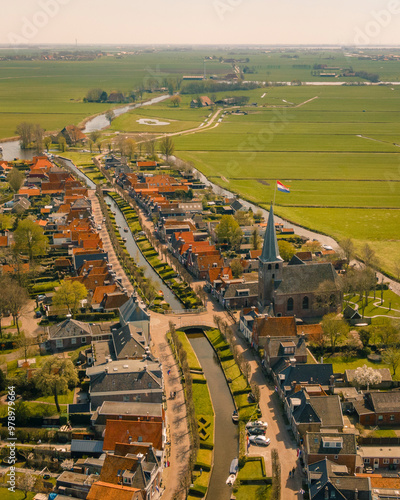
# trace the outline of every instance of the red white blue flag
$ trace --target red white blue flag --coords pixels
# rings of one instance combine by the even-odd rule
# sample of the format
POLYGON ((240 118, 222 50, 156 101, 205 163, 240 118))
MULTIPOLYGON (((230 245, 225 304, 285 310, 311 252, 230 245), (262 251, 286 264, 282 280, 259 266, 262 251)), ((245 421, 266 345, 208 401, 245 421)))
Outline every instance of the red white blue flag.
POLYGON ((279 181, 277 181, 277 189, 282 192, 286 193, 290 193, 290 191, 289 187, 285 186, 284 184, 279 181))

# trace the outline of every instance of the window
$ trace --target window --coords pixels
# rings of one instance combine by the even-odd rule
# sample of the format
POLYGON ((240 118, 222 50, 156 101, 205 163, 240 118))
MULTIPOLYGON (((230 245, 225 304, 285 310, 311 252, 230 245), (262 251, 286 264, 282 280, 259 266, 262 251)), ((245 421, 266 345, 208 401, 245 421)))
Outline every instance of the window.
POLYGON ((302 305, 302 309, 309 309, 309 300, 308 296, 305 296, 303 299, 302 305))
POLYGON ((335 455, 334 458, 336 461, 338 459, 338 455, 335 455))
POLYGON ((378 421, 382 421, 383 419, 383 415, 379 415, 378 417, 378 421))
POLYGON ((62 348, 63 346, 63 339, 56 339, 56 347, 58 348, 62 348))
POLYGON ((368 458, 364 458, 364 463, 369 464, 370 463, 370 459, 368 458))
POLYGON ((395 416, 394 415, 390 415, 390 421, 394 421, 395 420, 395 416))
POLYGON ((86 343, 86 337, 81 337, 81 343, 84 344, 86 343))
POLYGON ((293 298, 289 298, 287 301, 287 311, 293 311, 294 307, 294 302, 293 298))
POLYGON ((149 382, 148 384, 148 388, 150 388, 151 390, 152 386, 152 382, 149 382))
POLYGON ((123 402, 129 402, 130 400, 129 396, 123 396, 123 402))
POLYGON ((279 269, 279 264, 277 264, 279 263, 275 264, 275 269, 279 269))
POLYGON ((393 464, 398 464, 399 463, 399 459, 393 459, 393 464))
POLYGON ((270 264, 268 264, 268 270, 271 270, 272 269, 272 265, 270 264))
POLYGON ((389 464, 390 463, 390 459, 383 459, 383 464, 389 464))
POLYGON ((74 337, 75 338, 71 338, 71 345, 75 345, 76 343, 76 338, 74 337))

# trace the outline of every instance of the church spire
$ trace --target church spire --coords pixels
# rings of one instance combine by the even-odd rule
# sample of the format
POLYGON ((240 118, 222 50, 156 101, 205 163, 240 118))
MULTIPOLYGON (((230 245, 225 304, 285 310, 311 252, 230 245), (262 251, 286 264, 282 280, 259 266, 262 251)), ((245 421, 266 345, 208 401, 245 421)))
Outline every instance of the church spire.
POLYGON ((260 255, 260 260, 265 263, 283 261, 279 254, 279 249, 276 234, 274 220, 273 207, 271 203, 268 220, 267 227, 264 239, 263 247, 261 257, 260 255))

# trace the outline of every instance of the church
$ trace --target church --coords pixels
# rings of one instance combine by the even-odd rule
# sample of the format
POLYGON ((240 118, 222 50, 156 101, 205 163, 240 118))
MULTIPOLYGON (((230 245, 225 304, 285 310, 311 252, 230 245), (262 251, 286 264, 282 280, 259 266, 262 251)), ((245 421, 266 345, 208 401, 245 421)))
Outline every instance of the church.
POLYGON ((271 206, 261 255, 259 259, 259 269, 258 298, 260 311, 271 313, 276 316, 295 316, 301 318, 308 318, 322 316, 330 312, 338 312, 341 308, 342 297, 336 272, 332 264, 325 262, 312 262, 307 264, 295 256, 289 263, 285 263, 280 256, 274 221, 273 207, 271 206))

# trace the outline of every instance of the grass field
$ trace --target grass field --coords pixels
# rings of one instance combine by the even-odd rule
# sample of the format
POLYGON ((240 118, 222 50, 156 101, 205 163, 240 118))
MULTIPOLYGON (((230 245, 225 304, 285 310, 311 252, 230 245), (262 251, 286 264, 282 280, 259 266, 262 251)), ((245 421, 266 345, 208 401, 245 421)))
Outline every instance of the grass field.
MULTIPOLYGON (((276 193, 276 213, 293 222, 332 236, 337 240, 352 236, 358 250, 365 243, 370 243, 379 255, 380 265, 385 271, 394 274, 396 262, 400 261, 400 245, 397 234, 400 221, 400 149, 395 137, 400 131, 396 116, 400 108, 399 89, 390 86, 334 87, 276 87, 266 89, 264 98, 251 97, 260 105, 246 107, 247 115, 226 115, 218 127, 175 139, 177 156, 191 162, 214 182, 266 208, 274 197, 275 180, 279 179, 291 188, 291 194, 276 193)), ((251 92, 261 97, 263 88, 251 92)))

